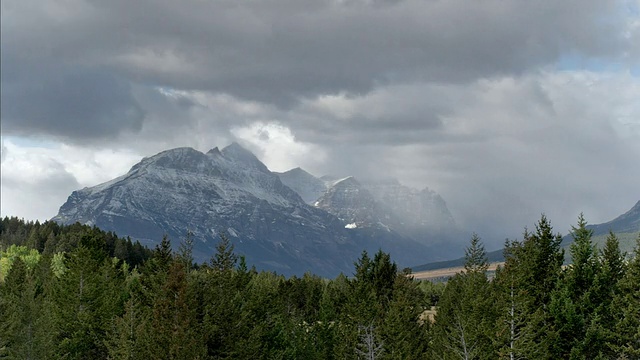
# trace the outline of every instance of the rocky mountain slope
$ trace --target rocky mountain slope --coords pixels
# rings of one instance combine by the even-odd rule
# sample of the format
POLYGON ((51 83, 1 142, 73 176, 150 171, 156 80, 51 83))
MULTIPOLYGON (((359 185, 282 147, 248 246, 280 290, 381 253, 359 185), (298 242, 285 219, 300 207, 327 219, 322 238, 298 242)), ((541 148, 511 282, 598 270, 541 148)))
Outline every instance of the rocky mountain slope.
POLYGON ((297 168, 288 172, 279 174, 281 181, 297 192, 310 204, 337 216, 348 228, 366 228, 378 231, 392 231, 429 246, 433 255, 444 258, 457 255, 466 243, 466 237, 457 227, 454 219, 441 196, 429 189, 418 190, 403 185, 394 179, 379 181, 361 181, 353 177, 348 177, 340 179, 328 176, 317 178, 301 169, 297 168))
POLYGON ((324 181, 315 177, 299 167, 298 167, 283 173, 276 173, 282 182, 299 194, 306 203, 313 204, 326 190, 326 185, 324 181))
POLYGON ((393 217, 389 209, 386 209, 382 203, 376 201, 372 194, 365 188, 353 177, 347 177, 347 178, 336 181, 325 191, 323 195, 314 202, 314 206, 324 210, 335 215, 344 222, 348 228, 367 227, 381 227, 388 228, 388 224, 399 225, 399 220, 393 217))
MULTIPOLYGON (((363 249, 373 253, 380 248, 391 253, 400 266, 408 266, 439 258, 434 250, 392 229, 354 228, 330 211, 305 203, 318 188, 308 187, 306 192, 299 190, 303 196, 282 183, 283 174, 274 174, 250 152, 235 143, 221 150, 214 148, 205 154, 190 148, 168 150, 144 159, 123 176, 97 186, 74 191, 53 220, 66 224, 80 222, 116 232, 120 236, 129 236, 153 247, 166 234, 172 239, 174 246, 190 231, 196 241, 194 255, 198 261, 206 261, 212 256, 220 231, 228 234, 238 253, 246 256, 248 264, 285 274, 301 274, 308 271, 327 276, 335 276, 340 272, 351 273, 354 263, 363 249)), ((304 188, 309 182, 299 184, 304 188)))
POLYGON ((607 234, 611 230, 617 233, 634 233, 640 231, 640 201, 638 201, 630 210, 610 221, 602 224, 587 226, 594 230, 594 235, 600 235, 607 234))
POLYGON ((427 188, 420 190, 410 188, 401 184, 395 179, 385 181, 369 182, 364 184, 365 188, 369 190, 377 200, 385 204, 395 216, 399 218, 401 222, 401 226, 414 235, 427 233, 436 234, 445 234, 455 230, 457 227, 454 219, 449 211, 443 198, 435 192, 427 188))

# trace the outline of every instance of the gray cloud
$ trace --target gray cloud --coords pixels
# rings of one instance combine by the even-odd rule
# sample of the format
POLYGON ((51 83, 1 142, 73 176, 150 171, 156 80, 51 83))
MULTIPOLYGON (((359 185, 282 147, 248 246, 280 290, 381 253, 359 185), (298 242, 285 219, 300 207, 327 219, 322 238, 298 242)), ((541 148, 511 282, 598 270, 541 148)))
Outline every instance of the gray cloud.
POLYGON ((2 99, 2 117, 5 130, 13 133, 28 134, 35 132, 47 133, 64 138, 70 138, 81 142, 103 137, 112 138, 124 131, 136 131, 141 128, 144 112, 131 95, 131 90, 128 81, 115 77, 112 73, 91 69, 74 68, 63 70, 59 73, 48 78, 30 79, 14 83, 10 82, 3 84, 2 99))
POLYGON ((272 0, 261 2, 210 1, 135 1, 79 1, 73 8, 50 2, 9 2, 3 5, 3 32, 11 34, 3 39, 3 53, 7 52, 19 62, 38 69, 43 63, 64 64, 75 66, 99 66, 136 83, 190 90, 196 89, 230 94, 236 97, 290 106, 302 97, 312 98, 319 95, 345 92, 357 94, 366 93, 382 84, 410 81, 467 82, 480 78, 524 73, 533 68, 552 63, 566 52, 609 58, 622 57, 630 39, 624 37, 624 21, 618 26, 617 1, 507 2, 497 0, 471 3, 461 0, 441 2, 411 0, 387 2, 355 1, 310 1, 272 0))
MULTIPOLYGON (((23 134, 35 131, 64 136, 75 141, 97 138, 112 138, 118 134, 139 132, 149 109, 140 106, 130 90, 132 86, 152 90, 158 87, 190 91, 197 90, 292 108, 302 99, 314 99, 321 95, 346 93, 359 96, 388 85, 419 82, 468 83, 484 78, 525 73, 556 61, 566 53, 615 59, 628 56, 629 42, 633 40, 619 14, 620 3, 615 1, 507 2, 496 0, 474 3, 461 0, 438 2, 412 0, 396 1, 311 1, 273 0, 262 2, 208 1, 77 1, 72 5, 43 0, 29 2, 3 1, 2 86, 2 114, 4 131, 23 134)), ((438 109, 426 109, 424 113, 400 124, 394 119, 386 119, 398 132, 404 126, 414 138, 426 127, 438 126, 438 109)), ((350 123, 368 126, 383 125, 384 119, 362 117, 350 123)), ((352 140, 347 133, 341 132, 344 141, 352 140)))
MULTIPOLYGON (((348 101, 349 105, 334 103, 334 112, 313 112, 313 119, 324 120, 327 133, 322 136, 322 128, 310 129, 311 120, 301 125, 291 121, 301 140, 324 145, 328 152, 326 166, 315 171, 340 176, 352 174, 359 176, 395 176, 405 183, 420 188, 427 186, 442 194, 462 226, 480 232, 492 246, 498 247, 507 236, 513 238, 519 236, 526 225, 530 226, 545 212, 560 232, 567 232, 582 211, 590 222, 604 222, 625 211, 640 198, 640 190, 637 186, 640 170, 637 165, 640 154, 640 138, 631 132, 632 128, 616 129, 616 117, 635 118, 640 110, 632 99, 640 95, 633 79, 621 75, 621 80, 610 79, 607 75, 585 78, 579 74, 549 74, 541 76, 536 74, 519 78, 505 78, 498 81, 482 81, 468 85, 437 86, 437 91, 429 84, 397 88, 380 98, 375 94, 348 101), (368 118, 369 126, 361 127, 360 114, 368 114, 383 99, 381 107, 389 111, 388 118, 397 120, 400 130, 404 121, 416 127, 397 131, 392 124, 376 123, 373 117, 368 118), (438 126, 413 120, 429 108, 431 102, 438 105, 438 126), (428 94, 424 99, 413 95, 428 94), (331 126, 337 127, 336 131, 328 131, 331 126), (402 103, 395 107, 386 104, 402 103), (358 114, 353 117, 343 115, 358 114)), ((318 108, 308 104, 301 112, 306 113, 318 108)))
POLYGON ((1 216, 17 216, 32 220, 36 219, 45 220, 51 217, 51 214, 56 212, 72 191, 77 190, 80 186, 75 177, 66 170, 63 165, 56 161, 51 159, 46 160, 38 157, 31 157, 26 161, 13 159, 9 160, 5 158, 2 165, 2 176, 1 216))
MULTIPOLYGON (((583 78, 589 75, 556 73, 556 67, 582 67, 565 59, 638 67, 638 16, 628 16, 625 1, 580 0, 560 1, 433 1, 411 0, 383 1, 352 0, 180 1, 74 1, 70 3, 44 0, 24 1, 2 1, 2 133, 6 135, 53 137, 87 148, 127 148, 143 156, 176 146, 191 146, 205 151, 238 138, 238 130, 258 124, 278 124, 290 131, 295 140, 326 156, 307 156, 303 150, 296 155, 302 166, 319 174, 366 176, 383 172, 416 187, 428 186, 443 194, 461 224, 491 237, 516 236, 545 211, 563 232, 581 210, 593 221, 605 221, 625 210, 637 197, 638 129, 637 78, 583 78)), ((274 135, 258 132, 261 152, 274 135)), ((283 145, 272 158, 283 158, 287 148, 283 145)))

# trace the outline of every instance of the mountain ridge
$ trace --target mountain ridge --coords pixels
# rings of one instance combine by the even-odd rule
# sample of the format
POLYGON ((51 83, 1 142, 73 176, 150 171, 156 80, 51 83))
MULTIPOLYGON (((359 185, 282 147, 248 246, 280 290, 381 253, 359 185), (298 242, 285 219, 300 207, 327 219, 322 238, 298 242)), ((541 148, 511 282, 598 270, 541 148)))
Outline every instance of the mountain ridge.
MULTIPOLYGON (((631 209, 609 221, 604 223, 587 225, 586 228, 593 230, 593 236, 596 241, 600 239, 600 246, 604 242, 603 238, 607 236, 610 230, 618 235, 620 241, 621 234, 634 244, 621 244, 621 249, 626 248, 630 250, 635 245, 635 240, 640 232, 640 201, 638 201, 631 209), (636 234, 633 236, 628 236, 632 234, 636 234)), ((443 261, 434 262, 412 267, 413 271, 419 271, 432 270, 453 267, 458 267, 463 265, 465 261, 464 257, 443 261)), ((487 257, 490 262, 499 262, 504 261, 503 249, 487 252, 487 257)), ((568 248, 574 240, 570 232, 562 237, 561 245, 565 250, 565 260, 569 261, 568 252, 568 248)))
POLYGON ((607 234, 610 229, 616 231, 616 232, 627 233, 640 231, 640 199, 631 209, 610 221, 600 224, 586 226, 594 231, 594 235, 598 235, 607 234))
POLYGON ((461 252, 464 247, 466 235, 458 227, 441 196, 428 188, 418 190, 402 185, 397 179, 369 180, 361 181, 354 176, 340 177, 326 175, 318 178, 300 169, 293 169, 279 175, 284 184, 299 191, 307 203, 325 210, 335 215, 352 228, 365 226, 387 231, 392 230, 405 237, 413 239, 430 247, 435 256, 446 258, 461 252))
POLYGON ((212 255, 220 233, 228 234, 238 253, 245 256, 248 264, 255 264, 259 269, 273 270, 289 275, 300 275, 307 271, 330 277, 342 272, 348 273, 363 249, 373 253, 379 249, 390 251, 399 264, 406 266, 422 262, 426 259, 439 259, 433 249, 393 230, 383 232, 372 228, 348 228, 344 222, 330 212, 310 205, 295 191, 282 182, 279 175, 270 171, 257 157, 236 142, 220 150, 216 147, 205 153, 186 147, 167 150, 143 159, 123 175, 105 183, 73 192, 52 220, 65 224, 78 222, 95 226, 138 240, 149 246, 157 244, 165 234, 174 240, 174 246, 191 231, 195 240, 194 257, 199 261, 206 261, 212 255))

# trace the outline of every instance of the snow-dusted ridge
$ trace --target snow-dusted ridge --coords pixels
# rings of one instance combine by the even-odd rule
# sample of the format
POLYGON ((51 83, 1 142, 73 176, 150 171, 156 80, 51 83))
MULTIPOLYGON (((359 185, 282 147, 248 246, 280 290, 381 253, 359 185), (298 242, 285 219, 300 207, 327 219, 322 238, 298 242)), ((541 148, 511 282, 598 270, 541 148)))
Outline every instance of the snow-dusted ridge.
POLYGON ((402 185, 397 179, 387 178, 377 181, 361 181, 352 176, 338 178, 331 176, 324 176, 317 178, 301 169, 297 168, 285 173, 279 174, 282 182, 286 185, 299 192, 306 202, 334 214, 343 221, 345 225, 356 224, 360 227, 376 227, 382 229, 391 229, 415 238, 419 241, 434 241, 426 235, 457 232, 457 226, 443 199, 435 192, 427 188, 419 190, 402 185))
POLYGON ((78 222, 95 225, 153 246, 167 233, 175 245, 191 231, 196 241, 194 255, 198 261, 207 261, 213 253, 219 231, 225 231, 233 241, 238 253, 246 256, 247 262, 263 269, 270 269, 287 274, 301 274, 308 270, 321 275, 334 276, 341 272, 348 273, 363 249, 374 252, 381 248, 390 251, 399 265, 408 266, 438 259, 435 252, 416 242, 406 233, 401 233, 398 219, 369 187, 365 187, 352 176, 328 181, 319 179, 299 168, 280 174, 273 173, 250 152, 234 142, 221 150, 215 147, 205 153, 186 147, 167 150, 143 159, 124 175, 102 184, 73 192, 53 220, 67 224, 78 222))

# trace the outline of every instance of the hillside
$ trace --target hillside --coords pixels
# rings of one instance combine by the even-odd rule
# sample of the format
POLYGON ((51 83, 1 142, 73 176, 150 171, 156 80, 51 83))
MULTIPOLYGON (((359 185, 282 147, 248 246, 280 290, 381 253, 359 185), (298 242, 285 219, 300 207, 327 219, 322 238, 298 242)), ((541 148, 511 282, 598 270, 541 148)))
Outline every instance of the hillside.
MULTIPOLYGON (((630 210, 610 221, 600 224, 588 225, 587 228, 593 230, 592 242, 599 248, 603 246, 610 230, 614 232, 618 238, 621 251, 629 253, 633 251, 636 240, 640 234, 640 201, 638 201, 630 210)), ((464 263, 464 257, 454 259, 445 261, 434 262, 412 267, 413 272, 419 272, 461 267, 464 263)), ((565 250, 565 262, 570 263, 569 253, 569 249, 573 239, 570 233, 563 237, 561 245, 565 250)), ((491 262, 504 262, 503 249, 492 251, 487 253, 488 260, 491 262)))

